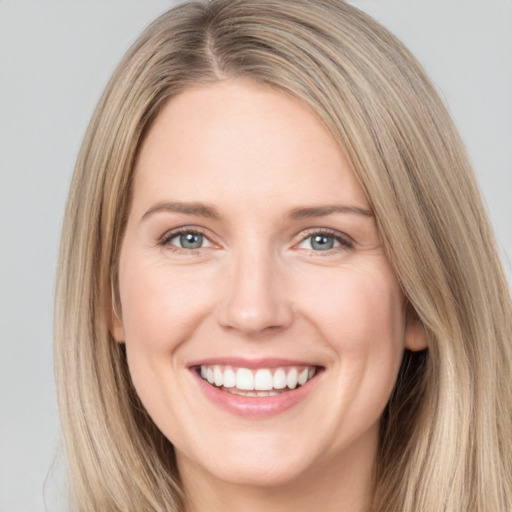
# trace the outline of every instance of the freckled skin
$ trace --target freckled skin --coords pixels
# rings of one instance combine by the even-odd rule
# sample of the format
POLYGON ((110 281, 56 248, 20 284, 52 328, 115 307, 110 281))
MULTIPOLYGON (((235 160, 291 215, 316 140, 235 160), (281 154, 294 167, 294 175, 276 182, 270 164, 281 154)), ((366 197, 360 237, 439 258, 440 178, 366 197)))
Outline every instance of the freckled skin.
POLYGON ((340 212, 309 218, 290 218, 290 212, 296 208, 337 204, 369 209, 368 203, 342 151, 315 115, 294 99, 281 92, 246 81, 232 80, 186 90, 165 105, 146 137, 137 162, 133 201, 120 256, 120 291, 122 318, 112 325, 115 338, 125 342, 130 371, 141 400, 158 427, 176 447, 179 468, 186 488, 198 494, 236 488, 282 489, 300 496, 300 489, 323 489, 332 496, 342 493, 356 510, 367 490, 377 443, 378 421, 392 390, 404 348, 421 349, 425 342, 412 322, 406 321, 400 287, 381 246, 374 217, 340 212), (268 357, 301 359, 324 368, 313 391, 301 402, 280 414, 259 421, 223 411, 204 396, 187 364, 198 359, 225 356, 252 358, 268 357), (155 204, 177 202, 206 204, 216 209, 218 219, 195 213, 160 211, 142 218, 155 204), (180 246, 179 228, 201 234, 201 246, 188 249, 180 246), (322 252, 310 237, 319 232, 335 241, 333 248, 322 252))

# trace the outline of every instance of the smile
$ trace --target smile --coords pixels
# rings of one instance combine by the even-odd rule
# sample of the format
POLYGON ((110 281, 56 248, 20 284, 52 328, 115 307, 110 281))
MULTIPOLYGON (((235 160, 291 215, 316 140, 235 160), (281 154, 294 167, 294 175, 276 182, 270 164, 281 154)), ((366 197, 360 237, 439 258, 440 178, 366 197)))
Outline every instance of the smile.
POLYGON ((264 397, 275 396, 295 389, 305 384, 314 377, 317 367, 313 366, 291 366, 272 368, 264 368, 252 369, 227 365, 201 365, 197 370, 200 377, 211 385, 219 389, 236 395, 254 397, 264 397))
POLYGON ((227 357, 198 361, 190 364, 189 368, 201 393, 211 404, 237 416, 252 419, 270 418, 281 413, 306 401, 310 395, 315 396, 315 390, 321 385, 326 373, 326 367, 305 362, 274 358, 248 359, 227 357))

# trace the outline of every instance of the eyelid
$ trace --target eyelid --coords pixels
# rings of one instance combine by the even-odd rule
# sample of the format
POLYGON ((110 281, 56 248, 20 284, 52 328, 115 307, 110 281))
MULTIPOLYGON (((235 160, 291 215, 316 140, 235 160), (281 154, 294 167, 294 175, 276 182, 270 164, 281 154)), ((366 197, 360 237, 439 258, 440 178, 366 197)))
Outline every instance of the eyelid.
POLYGON ((182 226, 166 231, 159 239, 157 244, 161 246, 177 252, 188 253, 197 253, 201 249, 219 246, 212 239, 212 237, 203 229, 196 226, 182 226), (196 249, 188 249, 179 247, 170 243, 172 239, 183 234, 187 234, 189 233, 203 236, 209 243, 209 246, 196 249))
POLYGON ((326 255, 337 251, 341 251, 353 248, 355 241, 348 235, 342 232, 328 228, 311 228, 298 234, 299 239, 295 246, 296 247, 312 236, 315 235, 325 235, 333 238, 341 244, 337 247, 323 251, 316 251, 309 249, 312 252, 319 254, 324 254, 326 255))
MULTIPOLYGON (((339 242, 339 246, 323 251, 318 251, 310 250, 312 253, 329 255, 334 252, 352 249, 356 242, 347 234, 334 229, 333 228, 311 228, 302 231, 295 237, 296 241, 293 247, 296 248, 308 238, 314 235, 325 235, 333 238, 339 242)), ((202 248, 195 249, 187 249, 179 247, 169 243, 171 239, 182 234, 188 233, 200 235, 206 238, 211 245, 203 248, 219 247, 219 244, 213 241, 211 236, 205 229, 195 226, 187 226, 187 225, 171 229, 165 232, 158 240, 158 245, 168 248, 177 252, 196 253, 202 248)))

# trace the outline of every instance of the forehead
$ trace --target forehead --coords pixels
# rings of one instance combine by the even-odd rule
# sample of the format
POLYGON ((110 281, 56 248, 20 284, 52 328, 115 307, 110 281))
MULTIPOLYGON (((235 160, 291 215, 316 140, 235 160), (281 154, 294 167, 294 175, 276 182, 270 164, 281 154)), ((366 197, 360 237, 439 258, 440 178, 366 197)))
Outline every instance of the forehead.
POLYGON ((142 145, 136 165, 135 194, 167 200, 166 194, 174 195, 173 199, 200 201, 226 197, 244 199, 279 196, 282 202, 326 202, 346 199, 366 207, 367 201, 342 150, 317 115, 292 96, 274 88, 243 80, 229 80, 209 85, 187 89, 166 103, 152 125, 142 145))

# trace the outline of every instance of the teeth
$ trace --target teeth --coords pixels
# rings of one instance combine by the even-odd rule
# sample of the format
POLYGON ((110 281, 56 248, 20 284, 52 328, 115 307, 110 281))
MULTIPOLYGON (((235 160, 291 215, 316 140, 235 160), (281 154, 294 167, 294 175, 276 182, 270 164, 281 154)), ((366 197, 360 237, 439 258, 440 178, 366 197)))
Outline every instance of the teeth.
POLYGON ((229 366, 217 365, 201 365, 200 372, 201 377, 212 385, 235 394, 258 397, 273 396, 284 390, 291 390, 303 385, 315 375, 315 367, 282 367, 274 369, 261 368, 256 370, 245 368, 234 368, 229 366))
POLYGON ((221 369, 217 366, 215 366, 214 369, 214 375, 215 385, 218 386, 222 386, 223 384, 223 373, 221 369))
POLYGON ((286 379, 286 375, 283 369, 279 368, 275 371, 273 381, 274 382, 273 387, 276 389, 283 389, 287 386, 286 379))
POLYGON ((271 391, 258 391, 257 394, 258 397, 275 396, 279 394, 279 393, 269 390, 271 391))
POLYGON ((236 387, 241 390, 254 390, 254 378, 253 374, 250 369, 243 368, 239 368, 236 373, 236 387))
POLYGON ((295 389, 297 386, 298 373, 296 368, 292 368, 288 373, 287 378, 287 386, 291 389, 295 389))
POLYGON ((308 378, 308 369, 306 368, 299 374, 298 379, 298 383, 299 385, 303 385, 307 382, 308 378))
POLYGON ((258 369, 255 375, 254 382, 254 388, 261 391, 270 390, 274 387, 274 380, 271 373, 269 369, 258 369))
POLYGON ((229 388, 224 390, 230 393, 242 396, 255 396, 260 397, 275 396, 279 394, 278 392, 274 391, 256 391, 258 392, 246 391, 239 390, 236 388, 229 388))
POLYGON ((235 374, 233 370, 229 368, 228 368, 224 371, 223 380, 223 386, 227 388, 234 388, 236 385, 236 378, 235 374))

